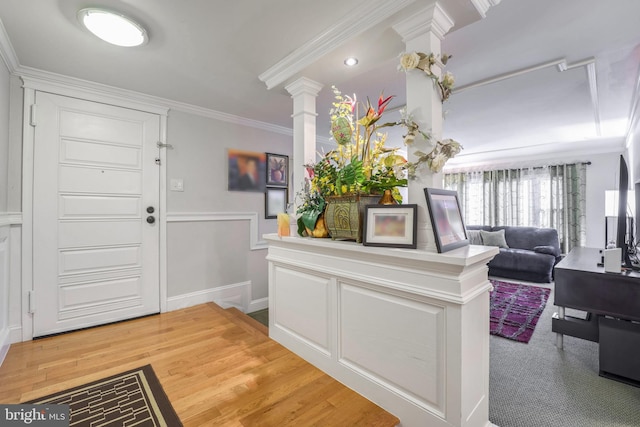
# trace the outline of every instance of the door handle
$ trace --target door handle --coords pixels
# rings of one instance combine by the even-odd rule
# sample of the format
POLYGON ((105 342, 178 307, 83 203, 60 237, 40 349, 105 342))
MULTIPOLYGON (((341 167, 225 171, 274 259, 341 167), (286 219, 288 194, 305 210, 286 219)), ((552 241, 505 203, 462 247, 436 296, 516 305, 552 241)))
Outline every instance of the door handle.
POLYGON ((155 222, 155 217, 150 215, 146 219, 147 223, 152 224, 155 222))
POLYGON ((146 210, 147 212, 147 213, 151 214, 155 212, 153 211, 155 211, 153 206, 149 206, 149 208, 148 206, 146 210))

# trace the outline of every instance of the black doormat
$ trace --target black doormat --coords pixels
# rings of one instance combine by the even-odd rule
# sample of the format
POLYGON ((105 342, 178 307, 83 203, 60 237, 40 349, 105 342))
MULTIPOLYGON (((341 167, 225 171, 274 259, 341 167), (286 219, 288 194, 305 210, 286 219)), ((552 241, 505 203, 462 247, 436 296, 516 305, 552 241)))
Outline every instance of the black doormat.
POLYGON ((151 365, 138 368, 30 401, 23 403, 32 404, 65 404, 70 406, 70 426, 124 426, 128 425, 143 426, 157 426, 180 427, 182 424, 166 395, 151 365))

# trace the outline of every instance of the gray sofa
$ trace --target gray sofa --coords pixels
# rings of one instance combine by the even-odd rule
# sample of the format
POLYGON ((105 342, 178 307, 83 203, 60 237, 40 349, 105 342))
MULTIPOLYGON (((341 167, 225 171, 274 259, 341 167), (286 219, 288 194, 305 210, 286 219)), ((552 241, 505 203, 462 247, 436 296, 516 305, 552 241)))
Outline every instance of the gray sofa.
POLYGON ((481 244, 500 247, 500 253, 493 258, 488 264, 489 270, 488 275, 493 276, 540 283, 550 283, 553 279, 553 268, 561 259, 561 254, 557 230, 548 228, 498 226, 500 227, 480 226, 467 226, 469 236, 471 244, 481 244))

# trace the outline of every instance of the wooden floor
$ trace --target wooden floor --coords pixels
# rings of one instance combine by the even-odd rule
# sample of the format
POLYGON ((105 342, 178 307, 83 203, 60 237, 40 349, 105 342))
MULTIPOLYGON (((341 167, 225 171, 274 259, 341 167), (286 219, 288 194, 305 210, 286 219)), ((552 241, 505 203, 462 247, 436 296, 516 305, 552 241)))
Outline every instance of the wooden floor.
POLYGON ((214 304, 205 304, 163 314, 12 345, 0 370, 0 403, 19 403, 131 369, 150 363, 159 378, 168 397, 185 426, 396 426, 398 419, 326 375, 266 336, 265 327, 242 313, 222 309, 214 304))

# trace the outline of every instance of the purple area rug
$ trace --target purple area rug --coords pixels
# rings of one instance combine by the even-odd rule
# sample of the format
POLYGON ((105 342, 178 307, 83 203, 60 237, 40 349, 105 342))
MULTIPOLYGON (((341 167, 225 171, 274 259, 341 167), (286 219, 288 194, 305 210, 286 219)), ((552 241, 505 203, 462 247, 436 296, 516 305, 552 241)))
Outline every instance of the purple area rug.
POLYGON ((490 333, 502 337, 521 342, 528 343, 533 333, 539 318, 544 309, 550 293, 550 289, 541 287, 510 283, 492 280, 494 289, 490 294, 490 333))

